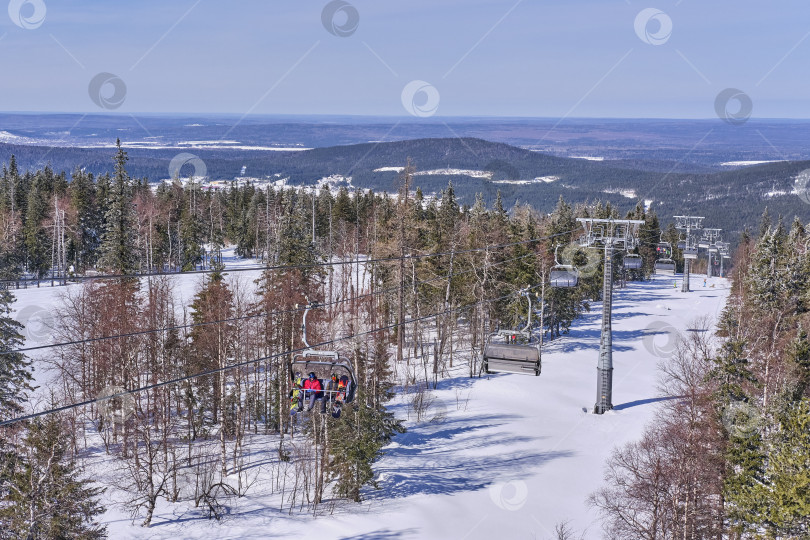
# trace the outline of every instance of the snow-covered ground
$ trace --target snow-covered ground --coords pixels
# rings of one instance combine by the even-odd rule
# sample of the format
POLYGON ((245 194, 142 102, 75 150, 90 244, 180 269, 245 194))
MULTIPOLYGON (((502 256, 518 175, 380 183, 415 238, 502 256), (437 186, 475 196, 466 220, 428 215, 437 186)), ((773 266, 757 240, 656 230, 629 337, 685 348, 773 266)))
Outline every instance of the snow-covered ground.
POLYGON ((734 167, 740 167, 758 165, 772 163, 777 163, 785 160, 749 160, 747 161, 734 161, 724 162, 720 164, 721 166, 734 167))
MULTIPOLYGON (((587 506, 587 496, 601 485, 604 462, 614 447, 638 438, 660 402, 657 386, 658 362, 664 361, 677 333, 686 334, 700 316, 718 317, 728 294, 728 281, 721 279, 692 275, 692 293, 680 293, 680 277, 659 277, 650 282, 631 284, 614 292, 613 338, 614 352, 614 410, 600 416, 590 414, 595 398, 601 304, 597 303, 574 326, 569 335, 545 345, 542 374, 538 377, 515 375, 495 375, 477 379, 465 378, 466 364, 460 367, 433 392, 436 402, 426 419, 418 422, 413 415, 408 419, 408 395, 401 395, 390 405, 399 417, 407 419, 408 433, 397 436, 377 465, 379 490, 367 489, 364 503, 338 502, 332 512, 317 516, 289 513, 261 471, 277 460, 276 448, 258 437, 251 441, 257 481, 247 496, 237 499, 223 522, 209 521, 189 503, 159 504, 151 529, 140 528, 121 507, 108 500, 105 518, 111 538, 313 538, 456 539, 471 538, 552 538, 555 524, 564 520, 590 540, 602 537, 597 514, 587 506)), ((46 317, 57 289, 47 287, 17 291, 17 307, 44 306, 41 316, 46 317)), ((183 277, 182 297, 188 302, 199 276, 183 277)), ((105 471, 112 459, 102 453, 92 458, 94 470, 105 471)))

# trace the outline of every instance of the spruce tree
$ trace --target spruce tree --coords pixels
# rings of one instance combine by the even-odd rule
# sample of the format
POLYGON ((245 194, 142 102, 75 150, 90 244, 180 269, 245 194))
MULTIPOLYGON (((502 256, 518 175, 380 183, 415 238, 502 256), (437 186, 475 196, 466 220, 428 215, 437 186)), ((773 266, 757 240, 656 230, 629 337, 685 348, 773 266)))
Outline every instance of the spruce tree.
POLYGON ((0 354, 0 397, 0 420, 7 420, 12 416, 22 411, 22 404, 25 399, 25 393, 31 390, 30 383, 32 379, 30 363, 23 353, 15 352, 8 352, 18 349, 23 345, 24 341, 20 331, 24 326, 10 316, 12 310, 11 306, 14 301, 14 296, 10 291, 0 289, 0 354))
POLYGON ((114 159, 115 165, 114 175, 107 202, 107 210, 105 216, 105 228, 101 248, 101 263, 103 267, 122 275, 132 274, 135 270, 135 228, 134 209, 132 203, 131 182, 125 166, 128 159, 127 154, 121 147, 120 138, 115 143, 118 150, 114 159))
POLYGON ((764 524, 774 538, 807 538, 810 534, 810 399, 805 398, 793 404, 780 415, 778 432, 774 436, 773 448, 770 453, 767 471, 769 492, 763 499, 766 517, 764 524))
POLYGON ((44 276, 50 268, 51 258, 51 243, 43 225, 48 212, 47 191, 43 185, 45 181, 42 174, 38 173, 33 180, 27 194, 27 205, 24 222, 23 233, 27 257, 27 266, 29 271, 35 274, 37 278, 44 276))
MULTIPOLYGON (((361 491, 366 484, 375 487, 373 465, 383 454, 382 448, 388 444, 396 433, 404 433, 405 429, 384 404, 392 397, 391 386, 388 381, 391 373, 389 364, 390 356, 382 340, 377 340, 370 365, 369 387, 360 386, 352 403, 344 406, 340 419, 331 420, 329 438, 331 442, 328 450, 330 458, 329 470, 332 479, 335 483, 335 491, 338 496, 345 497, 357 502, 362 500, 361 491)), ((367 355, 358 348, 355 353, 355 364, 360 367, 367 364, 367 355)))
POLYGON ((82 479, 74 457, 69 452, 69 440, 60 417, 54 414, 30 423, 24 443, 16 454, 5 452, 0 457, 0 469, 4 486, 0 493, 0 535, 4 538, 26 538, 31 540, 62 539, 91 540, 106 537, 106 528, 94 522, 95 517, 103 513, 104 509, 96 500, 103 490, 91 486, 89 481, 82 479))

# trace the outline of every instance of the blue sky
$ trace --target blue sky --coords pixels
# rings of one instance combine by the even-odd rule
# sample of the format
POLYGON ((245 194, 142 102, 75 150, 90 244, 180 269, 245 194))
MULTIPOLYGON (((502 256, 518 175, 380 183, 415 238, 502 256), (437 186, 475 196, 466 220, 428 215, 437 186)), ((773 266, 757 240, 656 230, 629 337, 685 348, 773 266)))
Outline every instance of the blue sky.
MULTIPOLYGON (((99 71, 115 74, 126 83, 126 99, 115 112, 405 115, 401 93, 411 80, 427 81, 441 98, 435 113, 441 116, 642 117, 715 118, 715 97, 725 88, 737 88, 749 95, 758 118, 810 118, 810 81, 806 69, 810 62, 810 5, 806 0, 711 2, 692 0, 635 1, 535 0, 412 0, 405 2, 350 0, 360 17, 356 31, 344 38, 330 34, 321 22, 326 0, 189 0, 121 2, 38 0, 47 8, 40 25, 31 2, 19 8, 34 28, 21 28, 0 10, 0 64, 4 74, 0 88, 0 111, 102 112, 88 96, 88 83, 99 71), (637 17, 645 8, 656 8, 672 21, 672 31, 660 45, 646 43, 633 27, 637 17)), ((656 37, 661 24, 654 19, 644 28, 656 37)), ((345 11, 336 16, 338 26, 345 22, 345 11)))

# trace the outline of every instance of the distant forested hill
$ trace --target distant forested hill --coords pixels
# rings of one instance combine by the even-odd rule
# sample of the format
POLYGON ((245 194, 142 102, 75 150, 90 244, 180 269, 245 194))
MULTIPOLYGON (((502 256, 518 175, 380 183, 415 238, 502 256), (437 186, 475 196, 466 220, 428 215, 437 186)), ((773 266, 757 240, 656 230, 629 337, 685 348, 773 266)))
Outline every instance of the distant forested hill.
MULTIPOLYGON (((795 180, 800 172, 810 168, 810 162, 779 162, 714 173, 667 173, 667 164, 661 162, 599 161, 558 157, 474 138, 444 138, 337 146, 297 152, 262 151, 230 149, 128 149, 128 169, 133 176, 158 181, 169 177, 169 161, 181 151, 192 152, 203 160, 212 179, 233 179, 246 166, 247 176, 260 178, 280 175, 294 185, 312 184, 329 175, 351 176, 354 186, 389 192, 396 190, 398 179, 397 171, 374 172, 383 167, 403 167, 409 160, 418 172, 445 169, 488 171, 492 173, 491 180, 460 174, 455 175, 439 174, 416 176, 416 183, 425 193, 438 192, 452 180, 461 203, 471 204, 477 192, 492 200, 499 189, 506 204, 529 203, 544 212, 550 212, 560 195, 573 204, 601 199, 629 210, 638 199, 650 201, 665 224, 674 213, 706 215, 706 225, 737 233, 747 227, 753 227, 767 206, 772 216, 782 215, 788 220, 798 215, 805 223, 810 221, 810 207, 793 193, 795 180), (502 181, 531 180, 542 177, 552 181, 521 185, 502 181)), ((97 175, 112 171, 113 148, 46 147, 0 144, 0 161, 6 164, 13 153, 22 171, 41 168, 48 164, 57 172, 82 168, 97 175)))

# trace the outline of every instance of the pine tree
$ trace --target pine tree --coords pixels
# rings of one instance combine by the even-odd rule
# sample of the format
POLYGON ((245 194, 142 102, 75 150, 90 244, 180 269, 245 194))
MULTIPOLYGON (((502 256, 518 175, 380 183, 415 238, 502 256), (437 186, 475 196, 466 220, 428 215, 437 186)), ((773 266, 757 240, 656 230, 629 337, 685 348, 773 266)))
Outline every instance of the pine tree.
POLYGON ((134 211, 132 203, 131 182, 125 166, 128 159, 127 154, 121 147, 120 138, 115 143, 118 150, 114 159, 115 165, 114 176, 106 204, 105 225, 101 248, 101 264, 108 269, 122 275, 132 274, 135 270, 135 226, 134 211))
MULTIPOLYGON (((382 449, 396 433, 404 433, 405 429, 384 404, 392 396, 387 378, 390 374, 389 355, 382 340, 378 340, 375 347, 371 377, 367 378, 374 381, 369 388, 360 387, 353 402, 345 406, 339 419, 331 421, 329 437, 331 443, 329 449, 330 462, 329 469, 332 478, 335 482, 335 491, 338 496, 348 498, 356 502, 361 502, 361 489, 367 485, 375 486, 373 465, 383 454, 382 449)), ((366 354, 357 349, 354 362, 358 365, 366 365, 366 354)))
POLYGON ((780 417, 778 433, 774 437, 773 448, 770 453, 767 470, 767 477, 769 481, 769 492, 763 499, 762 503, 766 507, 764 524, 774 538, 807 538, 810 534, 810 399, 805 398, 789 407, 780 417))
POLYGON ((21 403, 25 400, 25 393, 31 390, 30 381, 32 380, 30 363, 23 353, 9 352, 21 347, 24 341, 20 331, 24 326, 10 316, 12 310, 11 306, 14 301, 14 296, 10 291, 0 289, 0 354, 0 397, 0 420, 6 420, 13 415, 22 411, 21 403))
POLYGON ((765 310, 771 311, 781 306, 786 299, 786 294, 789 281, 784 257, 787 238, 781 225, 767 231, 757 242, 748 279, 748 287, 752 296, 753 305, 765 310))
POLYGON ((797 335, 788 347, 785 354, 788 370, 794 380, 787 390, 791 394, 790 398, 792 402, 797 402, 805 396, 810 388, 810 340, 806 331, 800 326, 797 331, 797 335))
POLYGON ((180 222, 180 239, 182 243, 181 271, 193 271, 203 258, 203 229, 200 218, 201 214, 198 208, 201 195, 198 185, 194 181, 190 177, 184 192, 186 201, 181 211, 180 222))
POLYGON ((80 478, 80 472, 73 456, 69 454, 69 439, 59 416, 54 414, 35 421, 29 426, 27 435, 18 453, 5 452, 0 457, 0 473, 3 484, 0 501, 0 535, 4 538, 26 538, 31 540, 62 539, 91 540, 106 537, 106 528, 94 522, 94 518, 104 512, 104 508, 96 500, 103 490, 91 486, 89 481, 80 478))
POLYGON ((27 207, 25 215, 23 232, 27 258, 27 264, 28 270, 34 273, 38 278, 44 276, 50 268, 51 256, 51 244, 43 225, 48 211, 48 195, 45 183, 44 175, 38 173, 34 178, 27 194, 27 207))
POLYGON ((98 256, 98 249, 100 240, 102 221, 101 211, 98 205, 96 188, 92 176, 78 169, 73 173, 70 187, 71 203, 76 212, 77 222, 77 230, 70 244, 71 258, 74 262, 77 270, 81 271, 94 265, 98 256))

